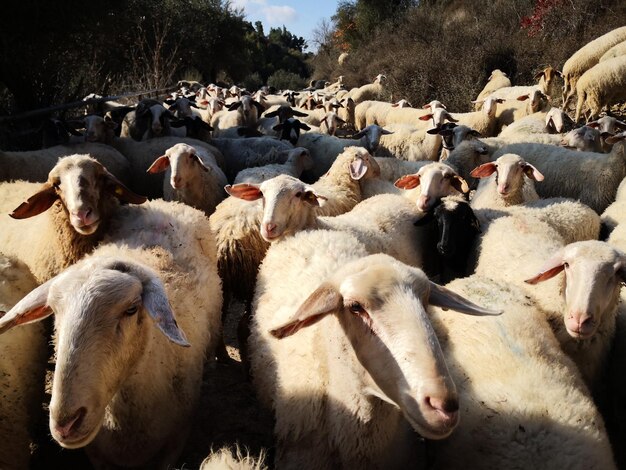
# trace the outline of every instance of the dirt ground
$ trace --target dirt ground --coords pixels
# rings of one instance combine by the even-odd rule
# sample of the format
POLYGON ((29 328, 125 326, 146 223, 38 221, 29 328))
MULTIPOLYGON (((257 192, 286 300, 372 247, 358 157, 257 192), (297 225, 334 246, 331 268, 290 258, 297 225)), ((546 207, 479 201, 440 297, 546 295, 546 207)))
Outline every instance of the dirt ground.
MULTIPOLYGON (((272 430, 273 426, 271 413, 261 408, 256 399, 252 385, 247 379, 240 359, 236 332, 239 319, 244 313, 244 304, 232 301, 224 327, 226 347, 230 357, 228 361, 210 363, 205 367, 201 400, 187 445, 178 463, 177 468, 184 469, 198 469, 202 461, 210 452, 211 448, 216 450, 224 446, 233 446, 237 444, 248 449, 251 455, 257 457, 262 449, 266 449, 271 456, 273 443, 272 430)), ((31 466, 33 470, 57 468, 87 470, 92 468, 83 450, 64 450, 51 438, 47 424, 47 410, 44 420, 38 428, 31 466)), ((46 395, 45 409, 51 396, 46 395)))

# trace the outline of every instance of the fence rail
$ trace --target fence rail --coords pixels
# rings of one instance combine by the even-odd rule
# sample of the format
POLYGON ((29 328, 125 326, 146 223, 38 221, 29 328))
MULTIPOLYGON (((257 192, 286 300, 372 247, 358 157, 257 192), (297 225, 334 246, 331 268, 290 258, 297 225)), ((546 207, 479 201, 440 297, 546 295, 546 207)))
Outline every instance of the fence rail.
POLYGON ((117 100, 125 98, 141 96, 149 96, 154 94, 157 97, 162 94, 166 94, 178 88, 174 85, 169 87, 125 94, 114 96, 110 96, 98 98, 92 98, 85 100, 81 100, 40 109, 29 111, 15 115, 5 116, 0 116, 0 124, 7 122, 26 119, 52 113, 58 111, 62 111, 83 106, 117 100))

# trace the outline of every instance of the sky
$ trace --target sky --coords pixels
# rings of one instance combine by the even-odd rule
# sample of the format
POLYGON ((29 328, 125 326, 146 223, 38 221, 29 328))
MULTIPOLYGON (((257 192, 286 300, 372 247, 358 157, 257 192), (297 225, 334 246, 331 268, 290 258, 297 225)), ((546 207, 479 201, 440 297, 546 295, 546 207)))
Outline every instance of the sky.
POLYGON ((334 0, 231 0, 231 5, 238 9, 242 9, 248 21, 252 22, 261 21, 266 35, 272 27, 280 27, 285 26, 289 31, 297 36, 304 37, 308 45, 308 52, 316 49, 311 41, 313 31, 324 17, 329 20, 336 10, 338 1, 334 0))

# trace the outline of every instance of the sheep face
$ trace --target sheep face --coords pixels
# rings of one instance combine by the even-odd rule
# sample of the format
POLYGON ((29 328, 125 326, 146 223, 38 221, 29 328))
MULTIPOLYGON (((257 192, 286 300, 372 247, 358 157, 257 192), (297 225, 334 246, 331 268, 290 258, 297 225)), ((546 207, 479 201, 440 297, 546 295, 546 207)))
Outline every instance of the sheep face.
POLYGON ((447 165, 435 162, 424 166, 416 174, 403 176, 395 182, 395 186, 400 188, 409 190, 420 186, 420 194, 417 200, 417 205, 418 209, 424 212, 430 211, 438 204, 442 197, 462 193, 466 193, 470 190, 464 179, 457 175, 455 171, 447 165))
POLYGON ((93 142, 108 143, 114 138, 114 131, 117 126, 117 124, 111 120, 106 120, 100 116, 92 115, 88 115, 83 118, 85 131, 84 137, 86 142, 93 142))
POLYGON ((204 165, 195 148, 186 144, 181 143, 174 146, 167 150, 164 155, 156 159, 147 171, 150 173, 157 173, 165 171, 168 167, 171 168, 170 184, 174 189, 179 190, 183 189, 191 184, 200 177, 201 173, 210 171, 210 169, 204 165))
POLYGON ((96 232, 101 222, 101 215, 112 213, 113 195, 124 202, 141 203, 145 202, 146 198, 135 194, 127 188, 105 169, 100 163, 86 155, 73 155, 61 159, 50 172, 48 180, 43 186, 41 190, 13 211, 11 217, 19 219, 31 217, 40 214, 52 206, 56 201, 60 200, 69 222, 76 232, 82 235, 90 235, 96 232))
POLYGON ((162 283, 154 273, 142 265, 109 257, 88 259, 76 264, 30 293, 1 319, 0 333, 16 325, 42 319, 55 312, 56 363, 50 407, 50 429, 53 437, 63 447, 76 448, 85 446, 95 438, 102 425, 107 405, 130 378, 133 368, 141 358, 146 342, 150 340, 154 325, 171 341, 182 346, 188 346, 183 333, 177 326, 162 283))
POLYGON ((584 126, 572 130, 565 135, 559 145, 569 148, 575 149, 580 151, 601 152, 601 146, 600 131, 590 126, 584 126))
POLYGON ((565 275, 565 301, 564 322, 568 334, 574 338, 582 340, 591 338, 602 323, 615 321, 616 307, 619 302, 620 286, 626 279, 626 255, 604 242, 594 241, 571 243, 559 251, 549 260, 538 275, 526 281, 531 285, 551 278, 563 271, 565 275))
POLYGON ((545 178, 534 166, 524 161, 519 155, 513 154, 505 154, 500 157, 494 162, 485 163, 472 171, 470 176, 481 178, 487 177, 495 173, 495 180, 498 194, 505 200, 509 199, 521 191, 525 182, 524 176, 532 179, 536 181, 541 181, 545 178))
POLYGON ((480 232, 480 224, 469 204, 465 201, 461 201, 456 197, 452 196, 442 198, 441 204, 436 207, 433 213, 438 225, 438 237, 437 250, 444 258, 449 260, 458 255, 463 257, 469 252, 474 239, 480 232))
POLYGON ((249 201, 255 201, 262 198, 263 206, 263 214, 260 227, 261 236, 268 242, 274 242, 286 236, 294 233, 304 228, 310 221, 310 217, 314 216, 314 210, 324 204, 326 198, 315 191, 313 187, 309 186, 297 179, 288 175, 279 175, 258 185, 244 183, 226 187, 227 194, 249 201))
POLYGON ((426 305, 446 305, 451 295, 458 300, 462 298, 430 282, 421 270, 403 264, 389 256, 380 254, 365 257, 348 263, 327 281, 320 285, 301 305, 295 314, 287 323, 272 330, 270 334, 280 339, 296 334, 299 330, 317 322, 330 313, 337 315, 342 328, 349 340, 360 363, 368 373, 364 376, 365 386, 382 399, 398 406, 407 420, 416 431, 429 439, 441 439, 449 435, 459 422, 458 397, 455 386, 450 376, 438 341, 426 311, 426 305))

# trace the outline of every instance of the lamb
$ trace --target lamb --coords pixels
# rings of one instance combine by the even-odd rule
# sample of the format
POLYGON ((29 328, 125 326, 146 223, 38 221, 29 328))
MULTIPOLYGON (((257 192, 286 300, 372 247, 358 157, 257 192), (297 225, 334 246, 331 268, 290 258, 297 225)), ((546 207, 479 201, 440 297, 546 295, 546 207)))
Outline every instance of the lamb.
POLYGON ((608 139, 612 143, 617 142, 609 154, 589 152, 580 152, 554 146, 530 143, 510 144, 503 147, 494 153, 492 158, 497 159, 501 154, 511 153, 522 155, 527 162, 532 164, 545 176, 546 181, 536 189, 540 197, 554 197, 558 196, 578 199, 592 208, 600 215, 614 199, 618 186, 626 174, 626 158, 623 139, 626 138, 626 132, 608 139))
POLYGON ((577 89, 577 82, 583 74, 597 64, 604 53, 614 46, 626 40, 626 27, 619 27, 603 35, 588 43, 572 55, 564 64, 562 71, 564 81, 563 94, 563 108, 566 109, 577 89))
POLYGON ((147 140, 155 137, 171 135, 170 120, 174 118, 173 114, 167 110, 161 103, 156 100, 150 99, 145 99, 140 101, 135 110, 128 113, 123 119, 120 137, 130 137, 136 141, 147 140))
POLYGON ((56 164, 59 158, 75 154, 88 154, 103 165, 116 177, 121 181, 127 184, 132 180, 129 161, 119 152, 105 145, 91 142, 90 143, 67 145, 59 145, 40 150, 7 152, 0 151, 0 181, 6 181, 21 180, 35 182, 46 182, 49 173, 56 164))
POLYGON ((505 73, 498 69, 496 69, 491 72, 487 83, 483 89, 479 94, 474 102, 475 102, 475 110, 479 111, 482 106, 482 101, 494 92, 495 90, 506 87, 511 87, 511 82, 506 73, 505 73))
POLYGON ((485 178, 479 184, 471 202, 472 209, 489 208, 497 208, 520 204, 531 201, 537 201, 539 197, 534 187, 533 181, 543 181, 544 177, 534 166, 526 162, 519 155, 511 154, 501 155, 495 162, 488 162, 474 169, 471 173, 472 177, 485 178))
MULTIPOLYGON (((31 324, 5 334, 0 343, 0 421, 0 433, 3 437, 0 441, 0 467, 14 469, 29 468, 31 437, 28 430, 35 428, 39 420, 45 385, 45 375, 47 359, 47 339, 42 324, 31 324)), ((27 267, 16 259, 0 254, 0 315, 10 310, 20 299, 38 285, 27 267)))
POLYGON ((309 468, 405 468, 419 463, 417 434, 410 432, 411 428, 429 439, 446 438, 458 423, 458 400, 425 311, 427 303, 475 314, 493 314, 430 282, 420 270, 409 267, 386 255, 370 255, 355 237, 343 232, 318 230, 299 233, 292 238, 272 246, 261 267, 253 305, 253 328, 250 340, 253 380, 262 403, 273 408, 276 416, 277 466, 305 466, 309 468), (401 341, 390 341, 389 338, 405 338, 401 341))
POLYGON ((315 181, 327 172, 339 154, 343 153, 348 147, 359 146, 364 148, 369 152, 374 153, 378 148, 381 136, 391 133, 377 125, 371 125, 356 134, 350 139, 343 139, 327 135, 312 133, 301 134, 297 142, 297 146, 307 148, 310 152, 315 164, 314 168, 311 171, 305 172, 305 177, 312 181, 315 181))
POLYGON ((239 172, 234 180, 234 184, 243 183, 260 183, 281 174, 286 174, 294 177, 299 178, 303 171, 312 169, 314 163, 308 150, 302 147, 298 147, 288 151, 288 157, 284 164, 271 164, 253 168, 245 169, 239 172))
POLYGON ((164 155, 157 158, 147 171, 151 173, 166 172, 163 188, 164 199, 168 201, 174 200, 182 202, 204 212, 208 215, 212 214, 219 203, 224 199, 225 195, 223 188, 227 183, 226 177, 217 164, 214 155, 205 149, 201 148, 195 148, 186 144, 177 144, 166 151, 164 155))
MULTIPOLYGON (((605 61, 596 65, 585 72, 578 80, 576 84, 577 103, 576 108, 576 113, 574 119, 577 123, 582 114, 583 106, 588 106, 587 120, 597 119, 603 107, 611 105, 626 99, 626 56, 620 56, 605 61)), ((625 28, 625 39, 626 37, 626 26, 625 28)))
POLYGON ((468 278, 456 280, 446 287, 475 302, 505 312, 498 317, 470 318, 431 307, 428 312, 443 349, 446 360, 462 401, 460 409, 463 414, 459 425, 448 439, 431 443, 431 469, 501 468, 532 468, 615 469, 612 452, 603 421, 575 367, 560 349, 544 316, 523 290, 510 284, 475 275, 468 278))
POLYGON ((268 137, 254 137, 243 139, 230 139, 216 138, 210 142, 224 155, 225 163, 222 167, 226 176, 229 181, 233 181, 237 174, 243 169, 252 167, 261 166, 272 163, 284 163, 288 156, 287 151, 292 150, 293 146, 289 143, 276 139, 268 137))
POLYGON ((47 182, 42 185, 22 182, 0 184, 1 218, 3 229, 0 233, 0 245, 5 255, 14 256, 25 263, 39 283, 45 282, 92 250, 100 241, 107 230, 110 221, 118 209, 118 200, 138 204, 145 202, 146 198, 135 194, 112 175, 97 161, 85 155, 73 155, 61 159, 51 171, 47 182), (26 202, 18 203, 28 194, 32 194, 26 202), (13 220, 33 217, 42 214, 38 217, 27 220, 13 220), (6 214, 8 208, 14 208, 13 212, 6 214))
POLYGON ((162 201, 150 201, 146 207, 123 207, 111 232, 93 254, 34 290, 0 319, 0 333, 23 323, 36 321, 55 313, 56 362, 50 407, 50 429, 52 436, 62 447, 73 448, 84 447, 95 468, 126 466, 165 469, 174 465, 185 443, 200 392, 205 354, 212 356, 220 329, 221 292, 215 259, 215 244, 206 217, 199 211, 181 204, 162 201))

